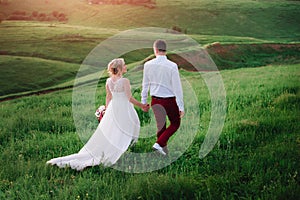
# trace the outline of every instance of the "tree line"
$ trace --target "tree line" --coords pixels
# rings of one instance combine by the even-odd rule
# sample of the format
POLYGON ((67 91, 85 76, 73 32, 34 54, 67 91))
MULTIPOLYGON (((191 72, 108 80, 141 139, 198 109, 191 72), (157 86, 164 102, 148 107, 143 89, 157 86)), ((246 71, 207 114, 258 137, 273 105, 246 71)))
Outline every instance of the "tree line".
POLYGON ((156 0, 86 0, 89 2, 87 3, 94 4, 129 4, 138 5, 155 4, 156 2, 156 0))

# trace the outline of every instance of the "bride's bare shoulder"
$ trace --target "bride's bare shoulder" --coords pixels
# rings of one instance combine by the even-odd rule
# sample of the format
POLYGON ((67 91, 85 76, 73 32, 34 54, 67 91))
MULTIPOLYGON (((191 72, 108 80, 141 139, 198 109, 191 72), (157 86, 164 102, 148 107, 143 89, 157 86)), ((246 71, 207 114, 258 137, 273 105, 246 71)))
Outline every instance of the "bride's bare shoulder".
POLYGON ((130 89, 130 80, 127 78, 123 78, 123 84, 125 87, 129 87, 130 89))
POLYGON ((127 78, 123 78, 123 81, 127 83, 130 83, 130 80, 127 78))
POLYGON ((106 79, 106 83, 108 83, 111 79, 111 77, 110 77, 106 79))

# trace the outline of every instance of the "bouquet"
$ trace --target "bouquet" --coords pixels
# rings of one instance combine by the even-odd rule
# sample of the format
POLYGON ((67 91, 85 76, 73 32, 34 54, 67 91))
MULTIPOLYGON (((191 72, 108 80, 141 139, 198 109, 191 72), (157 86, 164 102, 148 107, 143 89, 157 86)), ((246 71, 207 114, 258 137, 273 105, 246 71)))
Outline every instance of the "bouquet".
POLYGON ((106 106, 103 105, 99 106, 100 107, 96 110, 95 114, 98 120, 99 123, 103 117, 105 113, 106 108, 104 107, 106 106))

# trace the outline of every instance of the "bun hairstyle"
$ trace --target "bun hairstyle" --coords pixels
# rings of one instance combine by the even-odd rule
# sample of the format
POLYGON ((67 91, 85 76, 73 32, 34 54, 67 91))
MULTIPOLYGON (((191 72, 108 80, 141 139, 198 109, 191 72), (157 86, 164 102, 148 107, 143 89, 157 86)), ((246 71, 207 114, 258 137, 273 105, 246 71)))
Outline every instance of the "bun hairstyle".
POLYGON ((122 69, 125 64, 125 62, 123 58, 116 58, 118 59, 113 59, 108 65, 108 70, 107 68, 109 75, 110 73, 110 77, 112 75, 116 75, 120 73, 121 71, 122 73, 122 69))

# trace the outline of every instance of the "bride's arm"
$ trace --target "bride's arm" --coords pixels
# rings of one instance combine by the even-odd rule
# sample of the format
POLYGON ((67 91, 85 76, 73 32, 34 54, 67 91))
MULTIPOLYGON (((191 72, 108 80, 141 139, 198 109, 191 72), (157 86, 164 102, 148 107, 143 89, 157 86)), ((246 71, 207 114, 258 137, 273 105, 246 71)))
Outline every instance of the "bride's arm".
POLYGON ((143 109, 145 106, 145 105, 135 99, 132 95, 130 87, 130 81, 127 79, 125 79, 124 87, 126 95, 129 101, 136 106, 137 106, 143 109))
POLYGON ((110 102, 112 98, 112 94, 108 86, 108 84, 106 84, 106 109, 107 107, 110 102))

